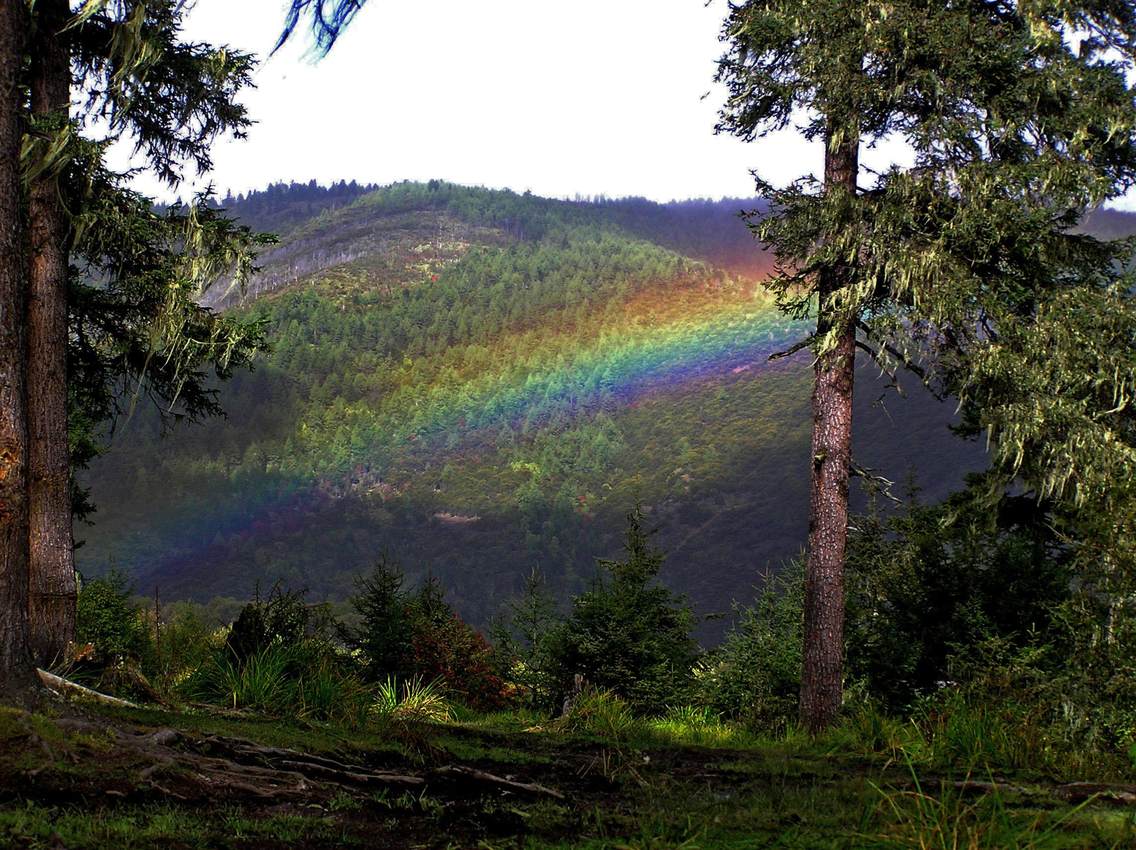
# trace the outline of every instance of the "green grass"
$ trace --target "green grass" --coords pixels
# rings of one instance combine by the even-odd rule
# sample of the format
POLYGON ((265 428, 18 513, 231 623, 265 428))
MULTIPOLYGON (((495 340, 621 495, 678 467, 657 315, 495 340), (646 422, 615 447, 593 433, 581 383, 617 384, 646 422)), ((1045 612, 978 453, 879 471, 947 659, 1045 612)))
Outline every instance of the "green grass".
POLYGON ((171 726, 192 734, 217 734, 341 757, 398 770, 427 770, 434 764, 463 764, 562 790, 565 801, 537 800, 501 793, 452 795, 441 789, 415 794, 346 788, 299 803, 273 805, 261 800, 226 800, 209 805, 171 800, 142 783, 132 792, 128 780, 142 765, 117 758, 108 736, 59 728, 50 717, 0 709, 0 847, 57 848, 339 847, 368 846, 551 850, 681 848, 688 850, 742 850, 746 848, 924 848, 930 850, 1121 848, 1136 843, 1136 815, 1092 801, 1072 808, 1047 794, 1035 771, 996 764, 968 771, 964 758, 947 765, 917 727, 858 712, 830 735, 814 739, 793 731, 773 739, 727 723, 707 711, 676 707, 659 718, 635 718, 619 700, 601 692, 580 700, 567 719, 551 721, 526 712, 477 715, 464 710, 443 723, 416 724, 414 752, 383 722, 354 730, 327 724, 150 711, 96 709, 109 722, 135 730, 171 726), (962 791, 950 780, 995 776, 1014 787, 993 793, 962 791))
POLYGON ((29 803, 0 810, 0 846, 14 846, 33 850, 64 847, 74 850, 114 847, 120 850, 163 847, 202 848, 250 846, 268 840, 281 846, 302 841, 324 843, 328 846, 364 846, 329 815, 284 814, 250 818, 237 808, 201 812, 166 804, 113 807, 93 810, 87 807, 65 806, 57 807, 29 803))
POLYGON ((1131 817, 1118 819, 1091 812, 1088 803, 1071 808, 1044 809, 1031 807, 997 792, 968 797, 947 782, 937 787, 924 785, 913 772, 910 788, 876 788, 880 798, 865 820, 868 828, 862 835, 866 846, 884 848, 919 848, 923 850, 994 847, 1027 850, 1074 847, 1128 847, 1136 836, 1136 822, 1131 817))
POLYGON ((417 676, 400 684, 391 676, 384 682, 379 684, 371 712, 374 717, 384 723, 443 723, 451 719, 453 712, 452 706, 446 698, 442 684, 438 680, 427 682, 417 676))
POLYGON ((251 715, 244 717, 218 715, 202 710, 191 709, 184 712, 173 712, 156 709, 117 709, 100 707, 99 711, 107 717, 151 727, 171 727, 188 732, 250 739, 268 746, 291 748, 316 753, 330 753, 354 750, 384 753, 396 756, 402 752, 399 745, 376 729, 358 729, 329 723, 310 721, 297 718, 280 718, 251 715))

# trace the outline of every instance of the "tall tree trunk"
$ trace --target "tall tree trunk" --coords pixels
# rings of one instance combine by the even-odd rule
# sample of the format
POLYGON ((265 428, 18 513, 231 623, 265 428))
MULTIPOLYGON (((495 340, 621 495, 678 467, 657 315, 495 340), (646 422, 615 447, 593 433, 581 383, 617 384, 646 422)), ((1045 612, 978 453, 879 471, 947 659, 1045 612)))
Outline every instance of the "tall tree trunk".
MULTIPOLYGON (((812 400, 813 427, 811 465, 810 527, 805 579, 804 650, 800 700, 801 721, 814 734, 831 726, 838 716, 842 700, 844 601, 844 564, 847 534, 848 487, 851 459, 852 409, 855 360, 855 326, 833 314, 831 296, 847 283, 848 270, 840 265, 823 269, 819 274, 818 337, 836 328, 836 343, 817 359, 812 400)), ((834 145, 831 134, 826 138, 825 191, 855 191, 858 170, 859 134, 849 133, 834 145)))
MULTIPOLYGON (((61 658, 74 634, 76 594, 72 526, 69 442, 68 438, 66 357, 67 347, 68 226, 55 169, 50 167, 29 188, 30 279, 27 309, 29 470, 29 625, 32 655, 44 667, 61 658)), ((53 130, 62 130, 68 118, 71 82, 69 53, 61 34, 70 14, 68 0, 37 0, 31 55, 31 104, 33 115, 53 130)))
POLYGON ((27 530, 27 435, 25 381, 24 294, 26 265, 23 242, 19 156, 22 136, 20 76, 23 56, 25 0, 0 0, 0 694, 10 693, 30 678, 27 632, 28 535, 27 530))

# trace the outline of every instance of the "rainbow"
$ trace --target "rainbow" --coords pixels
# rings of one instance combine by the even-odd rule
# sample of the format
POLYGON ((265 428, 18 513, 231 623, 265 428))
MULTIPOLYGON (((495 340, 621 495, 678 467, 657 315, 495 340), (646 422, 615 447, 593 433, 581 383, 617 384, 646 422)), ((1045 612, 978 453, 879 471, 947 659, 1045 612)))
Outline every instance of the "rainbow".
MULTIPOLYGON (((347 440, 352 448, 344 447, 351 462, 397 462, 398 457, 472 446, 505 428, 526 430, 546 424, 633 405, 652 395, 680 392, 694 383, 740 375, 757 376, 770 367, 768 357, 805 335, 805 323, 787 321, 759 283, 704 281, 682 287, 657 285, 582 320, 553 317, 535 328, 503 335, 489 343, 456 346, 426 361, 405 361, 394 378, 394 389, 376 405, 363 402, 349 406, 336 420, 302 424, 300 444, 318 455, 320 446, 347 440)), ((319 475, 318 462, 308 468, 319 475)))
MULTIPOLYGON (((421 473, 455 460, 471 474, 486 474, 485 463, 508 468, 515 452, 498 450, 498 438, 506 429, 519 446, 528 434, 545 427, 568 428, 580 420, 686 394, 712 383, 746 384, 760 398, 763 375, 774 369, 800 367, 771 364, 767 358, 805 336, 806 325, 786 319, 760 283, 706 276, 641 286, 630 295, 582 310, 576 307, 551 312, 534 325, 463 345, 451 345, 432 356, 403 360, 387 378, 383 395, 323 409, 311 403, 304 419, 295 423, 288 451, 276 451, 266 466, 228 470, 220 464, 180 492, 176 473, 163 505, 154 505, 142 526, 110 505, 99 521, 109 523, 106 551, 83 550, 86 562, 99 569, 109 559, 146 564, 152 551, 164 551, 190 568, 208 555, 211 544, 305 526, 306 518, 356 485, 370 492, 389 485, 396 494, 422 481, 421 473), (214 494, 203 504, 203 492, 214 494)), ((352 378, 354 366, 345 363, 342 375, 352 378)), ((197 476, 202 475, 202 458, 194 458, 197 476)), ((448 506, 459 513, 471 506, 455 504, 448 506)), ((755 420, 766 413, 755 408, 755 420)))

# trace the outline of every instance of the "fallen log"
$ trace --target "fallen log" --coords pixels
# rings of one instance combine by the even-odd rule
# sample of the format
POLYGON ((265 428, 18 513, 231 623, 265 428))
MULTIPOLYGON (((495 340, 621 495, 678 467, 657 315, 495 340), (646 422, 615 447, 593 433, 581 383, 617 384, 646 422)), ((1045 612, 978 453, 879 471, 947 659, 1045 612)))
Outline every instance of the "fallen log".
POLYGON ((1091 799, 1122 805, 1136 805, 1136 785, 1116 785, 1086 782, 1074 782, 1061 785, 1053 789, 1056 795, 1071 803, 1079 803, 1091 799))
POLYGON ((50 689, 60 694, 88 700, 111 706, 130 708, 139 708, 138 704, 102 693, 70 681, 50 672, 37 668, 37 674, 43 684, 50 689))

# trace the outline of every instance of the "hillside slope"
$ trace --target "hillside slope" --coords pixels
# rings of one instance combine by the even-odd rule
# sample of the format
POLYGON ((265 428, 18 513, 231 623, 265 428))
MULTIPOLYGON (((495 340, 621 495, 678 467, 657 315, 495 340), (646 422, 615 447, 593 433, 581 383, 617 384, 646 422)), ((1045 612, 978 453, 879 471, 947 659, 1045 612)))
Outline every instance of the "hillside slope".
MULTIPOLYGON (((803 332, 778 313, 759 284, 768 263, 735 213, 745 202, 658 205, 643 201, 573 203, 433 182, 390 186, 336 204, 315 202, 316 215, 290 225, 283 243, 262 258, 263 270, 244 292, 219 289, 208 296, 216 307, 246 310, 266 323, 274 348, 256 368, 220 389, 229 418, 161 437, 155 417, 143 410, 117 430, 113 447, 86 476, 99 510, 78 557, 83 571, 125 568, 143 592, 160 587, 163 597, 245 596, 278 579, 334 599, 350 593, 353 577, 387 552, 412 575, 438 574, 463 613, 483 624, 535 566, 564 594, 578 589, 592 576, 594 558, 617 549, 624 514, 639 500, 648 508, 670 557, 664 576, 706 612, 722 611, 802 546, 807 528, 808 354, 770 364, 767 356, 795 342, 803 332)), ((913 475, 928 499, 944 495, 982 462, 981 450, 947 435, 951 409, 920 394, 885 395, 873 369, 864 367, 858 392, 856 461, 901 482, 913 475)))

